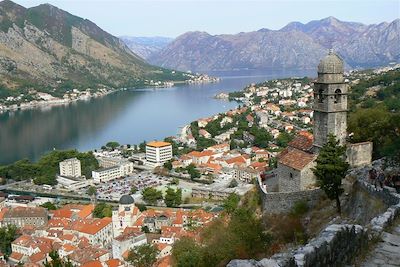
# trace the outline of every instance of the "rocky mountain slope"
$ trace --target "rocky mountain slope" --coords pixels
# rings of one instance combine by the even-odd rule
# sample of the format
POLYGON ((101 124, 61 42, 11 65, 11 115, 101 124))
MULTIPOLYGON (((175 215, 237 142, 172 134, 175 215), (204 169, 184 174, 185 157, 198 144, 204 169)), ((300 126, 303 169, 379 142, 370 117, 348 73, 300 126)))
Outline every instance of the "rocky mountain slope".
POLYGON ((213 35, 203 32, 189 32, 181 35, 159 52, 151 55, 148 59, 151 63, 161 66, 184 70, 193 70, 197 71, 212 70, 255 69, 289 69, 312 68, 317 64, 322 55, 326 54, 327 49, 333 48, 341 55, 349 66, 353 68, 362 67, 371 67, 400 61, 400 19, 387 23, 368 25, 351 22, 344 22, 332 17, 303 24, 299 22, 293 22, 279 30, 260 29, 254 32, 241 33, 233 35, 213 35))
POLYGON ((146 83, 145 79, 172 79, 181 79, 182 73, 174 72, 150 65, 134 53, 118 38, 104 31, 91 21, 75 16, 48 4, 41 5, 27 9, 8 0, 3 0, 0 5, 0 94, 5 95, 13 91, 20 92, 38 88, 42 91, 60 91, 73 88, 97 87, 101 86, 112 87, 120 87, 142 85, 146 83))
POLYGON ((173 38, 163 37, 136 37, 126 36, 123 36, 119 37, 134 53, 145 59, 149 58, 151 55, 157 53, 165 47, 171 42, 173 41, 173 38))

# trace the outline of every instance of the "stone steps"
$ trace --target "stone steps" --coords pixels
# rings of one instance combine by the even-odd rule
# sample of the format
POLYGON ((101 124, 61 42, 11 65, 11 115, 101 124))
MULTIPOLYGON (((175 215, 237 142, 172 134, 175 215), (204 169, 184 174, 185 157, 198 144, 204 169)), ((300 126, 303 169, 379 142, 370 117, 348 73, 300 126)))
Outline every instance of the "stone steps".
POLYGON ((392 267, 397 266, 395 267, 400 267, 400 225, 392 229, 391 233, 383 232, 381 237, 382 239, 377 245, 367 258, 367 260, 360 266, 365 267, 392 267))

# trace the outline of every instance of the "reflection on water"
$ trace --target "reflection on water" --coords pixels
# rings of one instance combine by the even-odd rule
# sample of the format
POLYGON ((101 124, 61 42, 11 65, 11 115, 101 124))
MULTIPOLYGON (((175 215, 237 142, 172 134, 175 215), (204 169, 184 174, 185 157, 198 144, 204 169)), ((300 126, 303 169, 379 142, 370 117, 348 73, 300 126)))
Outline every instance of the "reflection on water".
POLYGON ((236 91, 253 82, 258 82, 268 79, 282 77, 312 75, 308 72, 279 72, 263 74, 257 73, 224 73, 221 82, 216 84, 188 85, 163 89, 150 89, 123 91, 100 98, 82 101, 63 106, 56 106, 40 109, 18 111, 0 114, 0 163, 9 163, 22 158, 37 159, 45 152, 54 149, 76 148, 83 151, 97 148, 112 140, 125 144, 133 144, 148 140, 158 139, 177 134, 178 128, 193 120, 202 117, 225 111, 236 106, 236 103, 218 100, 211 98, 218 92, 236 91))

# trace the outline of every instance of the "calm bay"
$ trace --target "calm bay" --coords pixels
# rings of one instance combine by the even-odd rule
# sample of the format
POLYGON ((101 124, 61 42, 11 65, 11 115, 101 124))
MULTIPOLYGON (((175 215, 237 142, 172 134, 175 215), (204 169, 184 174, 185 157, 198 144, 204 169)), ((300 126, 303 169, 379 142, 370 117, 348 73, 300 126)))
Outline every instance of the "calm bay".
POLYGON ((46 152, 55 149, 66 149, 75 148, 81 151, 93 150, 100 147, 109 141, 116 141, 122 144, 137 144, 145 140, 162 139, 167 136, 176 135, 181 127, 199 118, 205 117, 234 108, 239 104, 212 98, 219 92, 230 92, 239 90, 250 84, 270 79, 292 77, 315 76, 314 72, 305 70, 303 71, 245 71, 209 73, 221 77, 220 83, 188 85, 160 89, 150 88, 121 91, 99 98, 76 102, 62 106, 56 106, 26 110, 21 110, 0 114, 0 164, 6 164, 25 158, 36 160, 46 152))

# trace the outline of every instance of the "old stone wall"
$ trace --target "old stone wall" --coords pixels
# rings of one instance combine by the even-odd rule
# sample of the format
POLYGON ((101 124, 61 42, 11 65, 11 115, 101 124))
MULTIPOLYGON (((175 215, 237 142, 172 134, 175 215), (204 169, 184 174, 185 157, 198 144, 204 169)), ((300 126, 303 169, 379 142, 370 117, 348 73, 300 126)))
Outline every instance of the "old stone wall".
POLYGON ((371 163, 372 159, 372 155, 373 143, 371 142, 364 142, 360 143, 352 144, 347 144, 347 150, 346 152, 347 160, 351 167, 358 167, 368 165, 371 163))
POLYGON ((300 188, 301 172, 298 170, 292 168, 282 164, 281 165, 278 161, 278 166, 277 170, 279 182, 279 191, 281 192, 285 192, 298 191, 300 188))
POLYGON ((261 192, 263 211, 267 213, 285 213, 290 212, 295 204, 300 201, 306 201, 309 207, 314 207, 318 201, 319 201, 323 194, 322 190, 318 189, 300 191, 290 192, 265 192, 261 185, 259 180, 258 188, 261 192))
POLYGON ((283 254, 277 254, 267 259, 263 259, 259 261, 253 260, 233 260, 226 266, 231 267, 288 267, 303 266, 308 267, 315 266, 317 267, 344 266, 351 263, 351 261, 371 239, 381 236, 385 228, 391 225, 394 220, 400 216, 400 195, 390 188, 376 188, 367 182, 365 176, 359 177, 357 182, 371 194, 381 199, 390 206, 385 212, 375 217, 365 226, 348 224, 332 224, 326 227, 319 235, 304 246, 283 254))

